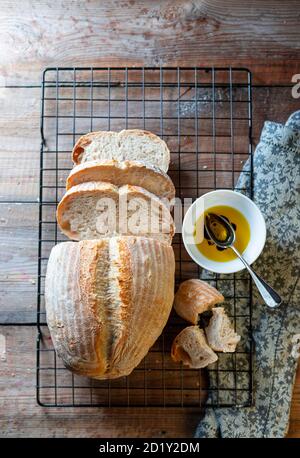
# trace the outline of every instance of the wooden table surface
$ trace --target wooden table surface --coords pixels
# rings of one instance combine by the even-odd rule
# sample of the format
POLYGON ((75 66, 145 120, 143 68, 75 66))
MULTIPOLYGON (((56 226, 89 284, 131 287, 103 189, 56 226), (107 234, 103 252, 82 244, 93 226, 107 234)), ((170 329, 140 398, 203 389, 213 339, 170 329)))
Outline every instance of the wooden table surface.
MULTIPOLYGON (((164 66, 227 65, 248 67, 253 73, 254 86, 253 93, 254 143, 257 143, 263 122, 267 119, 283 122, 293 110, 299 109, 299 99, 292 98, 290 83, 293 74, 300 73, 300 14, 298 1, 256 0, 241 2, 236 0, 180 1, 65 1, 35 0, 28 1, 2 0, 0 12, 0 108, 1 166, 0 197, 1 203, 0 230, 0 310, 1 336, 5 336, 5 349, 0 358, 0 436, 81 437, 192 437, 200 412, 180 409, 126 410, 85 408, 57 409, 39 407, 35 400, 35 363, 38 213, 38 204, 40 82, 42 69, 47 66, 112 66, 129 65, 164 66), (277 87, 260 87, 269 84, 277 87)), ((300 371, 298 370, 291 410, 289 437, 300 437, 300 371)))

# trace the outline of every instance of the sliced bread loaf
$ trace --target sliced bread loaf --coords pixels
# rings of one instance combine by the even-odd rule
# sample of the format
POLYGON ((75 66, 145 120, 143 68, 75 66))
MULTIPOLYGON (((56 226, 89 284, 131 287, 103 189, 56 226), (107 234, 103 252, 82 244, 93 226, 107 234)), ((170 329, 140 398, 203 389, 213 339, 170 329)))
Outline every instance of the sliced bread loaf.
POLYGON ((174 276, 175 264, 173 251, 170 246, 152 239, 140 237, 113 237, 107 239, 60 243, 53 248, 48 263, 45 286, 45 296, 47 320, 54 346, 66 367, 78 374, 99 379, 110 379, 128 375, 137 366, 161 333, 170 314, 174 293, 174 276))
POLYGON ((72 154, 73 162, 76 164, 94 160, 104 160, 111 159, 119 161, 128 160, 134 160, 147 163, 158 167, 166 173, 168 169, 170 160, 170 152, 165 142, 153 133, 136 129, 122 130, 120 133, 108 131, 91 132, 79 138, 74 147, 72 154))
POLYGON ((165 198, 169 200, 173 200, 175 196, 175 188, 171 179, 167 174, 157 167, 145 164, 135 161, 124 161, 120 162, 113 160, 106 160, 102 161, 93 161, 85 162, 74 167, 71 171, 67 179, 66 188, 69 189, 74 186, 84 182, 95 181, 109 182, 117 186, 129 185, 133 185, 142 187, 160 198, 165 198))
POLYGON ((141 187, 126 185, 119 188, 110 183, 92 181, 79 184, 69 189, 60 202, 57 209, 57 222, 63 233, 73 240, 97 239, 105 237, 120 235, 135 235, 151 237, 170 244, 174 233, 174 223, 168 208, 158 197, 141 187))

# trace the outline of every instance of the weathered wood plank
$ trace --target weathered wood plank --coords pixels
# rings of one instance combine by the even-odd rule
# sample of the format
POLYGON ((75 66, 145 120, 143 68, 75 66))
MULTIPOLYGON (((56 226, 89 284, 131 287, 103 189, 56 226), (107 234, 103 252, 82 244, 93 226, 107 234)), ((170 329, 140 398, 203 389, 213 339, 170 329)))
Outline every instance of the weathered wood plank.
POLYGON ((299 440, 300 434, 300 421, 296 420, 296 421, 291 420, 293 421, 290 422, 289 429, 288 433, 286 437, 289 438, 298 438, 299 440))
POLYGON ((0 143, 1 141, 0 158, 1 167, 0 176, 0 201, 37 201, 38 195, 39 162, 40 138, 39 128, 40 118, 40 89, 5 88, 1 90, 0 129, 0 143))
MULTIPOLYGON (((1 437, 143 437, 171 437, 176 438, 192 436, 200 416, 198 409, 189 410, 185 409, 121 409, 79 408, 44 408, 37 405, 35 399, 35 346, 36 330, 35 326, 23 327, 14 327, 6 326, 0 328, 0 334, 6 337, 6 353, 0 363, 0 398, 1 408, 0 425, 1 437)), ((300 437, 300 368, 299 366, 292 404, 290 424, 288 437, 300 437)))
MULTIPOLYGON (((0 114, 0 139, 2 147, 0 153, 1 168, 0 175, 0 200, 36 201, 38 196, 40 134, 39 130, 40 116, 40 88, 33 89, 16 88, 4 90, 3 105, 0 114)), ((291 88, 253 88, 253 135, 255 144, 258 140, 263 123, 266 119, 283 122, 291 112, 299 108, 299 100, 292 97, 291 88)), ((195 162, 195 155, 187 152, 195 150, 195 139, 182 136, 181 147, 181 168, 190 169, 191 176, 196 167, 195 162)), ((177 121, 165 121, 165 138, 173 152, 170 171, 178 169, 178 139, 169 135, 177 133, 177 121)), ((212 143, 210 137, 199 137, 199 168, 203 170, 202 176, 207 175, 206 169, 212 168, 212 155, 205 154, 212 150, 212 143)), ((247 143, 241 133, 241 129, 246 130, 246 123, 235 121, 234 126, 239 132, 235 139, 235 151, 247 155, 247 143)), ((48 149, 55 148, 55 127, 52 119, 48 118, 45 124, 45 134, 48 149)), ((60 151, 70 151, 73 144, 73 136, 60 136, 59 147, 60 151)), ((217 149, 225 152, 230 150, 230 142, 227 138, 220 136, 216 143, 217 149)), ((221 120, 216 122, 217 134, 228 133, 230 122, 221 120)), ((59 166, 63 168, 71 166, 70 154, 60 152, 59 166)), ((59 132, 72 132, 73 127, 68 120, 62 118, 59 122, 59 132)), ((182 119, 182 132, 194 132, 193 120, 182 119)), ((44 167, 55 167, 55 155, 50 153, 45 155, 44 167)), ((201 120, 201 135, 211 133, 211 121, 201 120)), ((226 156, 220 154, 217 158, 218 169, 226 171, 226 156)), ((77 122, 75 132, 88 131, 90 126, 90 121, 88 118, 85 126, 77 122)), ((236 157, 235 169, 239 171, 246 157, 236 157)), ((67 114, 73 113, 73 104, 72 100, 66 103, 64 109, 67 114)), ((225 104, 218 106, 220 116, 228 116, 227 108, 225 104)), ((147 116, 151 114, 151 110, 158 114, 159 110, 149 104, 147 116)), ((60 172, 59 179, 59 184, 63 183, 67 172, 60 172)), ((81 113, 89 114, 87 104, 81 108, 81 113)), ((144 127, 131 120, 130 127, 144 127)), ((51 113, 55 115, 55 106, 50 104, 51 113)), ((94 128, 101 128, 94 119, 94 128)), ((156 121, 156 129, 159 134, 159 121, 156 121)), ((186 110, 188 109, 188 100, 185 100, 186 110)), ((47 176, 51 185, 51 173, 47 176)), ((154 127, 147 122, 146 128, 154 127)), ((176 180, 176 173, 171 176, 176 180)), ((209 111, 207 115, 212 116, 209 111)), ((122 111, 123 107, 118 109, 122 111)))
POLYGON ((276 0, 265 2, 255 0, 245 4, 237 0, 231 0, 225 3, 221 0, 159 2, 158 0, 103 2, 92 1, 84 2, 67 0, 55 2, 45 0, 37 2, 22 2, 22 12, 18 1, 1 1, 0 39, 2 51, 0 75, 4 85, 39 83, 42 69, 47 66, 69 66, 172 65, 229 65, 249 67, 253 71, 256 82, 290 82, 292 74, 299 73, 300 37, 298 6, 297 0, 282 1, 276 0), (266 59, 269 65, 266 71, 266 59))
POLYGON ((27 327, 0 327, 0 333, 6 337, 6 349, 5 360, 1 357, 0 368, 1 373, 0 382, 0 401, 1 407, 0 425, 1 437, 140 437, 192 437, 200 415, 199 409, 152 409, 80 408, 44 408, 37 405, 35 399, 35 350, 36 328, 31 326, 27 327))
POLYGON ((0 323, 4 323, 15 322, 17 323, 36 322, 36 299, 37 277, 37 251, 38 229, 38 208, 37 204, 0 204, 1 215, 0 220, 0 323))

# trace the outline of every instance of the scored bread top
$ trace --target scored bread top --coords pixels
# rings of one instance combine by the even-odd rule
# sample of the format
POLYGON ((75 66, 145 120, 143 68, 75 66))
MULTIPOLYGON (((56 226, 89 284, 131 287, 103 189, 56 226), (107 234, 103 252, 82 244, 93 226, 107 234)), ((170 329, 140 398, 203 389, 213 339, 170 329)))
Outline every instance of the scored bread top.
POLYGON ((107 239, 60 243, 52 249, 48 263, 45 286, 45 297, 47 320, 54 346, 66 367, 78 374, 99 379, 115 378, 127 375, 137 366, 161 333, 170 314, 174 293, 174 278, 175 264, 173 248, 156 240, 140 237, 112 237, 107 239))
POLYGON ((175 229, 174 223, 167 205, 153 194, 141 187, 126 185, 119 188, 111 183, 91 181, 79 184, 69 189, 60 202, 57 208, 57 222, 62 232, 70 238, 74 240, 94 239, 119 235, 136 235, 154 238, 171 244, 175 229))
POLYGON ((137 129, 129 129, 118 132, 106 131, 92 132, 80 137, 73 148, 72 157, 74 163, 77 164, 93 160, 102 160, 113 159, 118 161, 129 160, 135 160, 153 165, 158 167, 166 173, 170 162, 170 152, 165 142, 158 136, 150 132, 137 129))
POLYGON ((124 161, 120 162, 115 160, 109 160, 84 162, 74 167, 71 171, 67 179, 66 186, 67 190, 74 186, 84 182, 91 181, 109 182, 119 187, 128 184, 142 187, 152 193, 161 198, 165 198, 169 200, 173 200, 175 196, 175 188, 172 181, 169 176, 158 167, 136 161, 124 161))

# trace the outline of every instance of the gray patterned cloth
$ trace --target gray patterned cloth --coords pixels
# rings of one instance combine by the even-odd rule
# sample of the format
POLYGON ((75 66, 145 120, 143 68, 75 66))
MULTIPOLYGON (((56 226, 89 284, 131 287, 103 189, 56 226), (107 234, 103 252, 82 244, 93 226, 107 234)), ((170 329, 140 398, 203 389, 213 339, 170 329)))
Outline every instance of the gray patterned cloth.
MULTIPOLYGON (((299 284, 300 234, 300 110, 290 116, 285 125, 266 121, 253 159, 254 171, 254 200, 264 215, 267 227, 267 242, 262 254, 254 265, 255 269, 277 289, 284 301, 280 308, 272 311, 262 304, 262 300, 255 289, 253 300, 253 338, 255 343, 254 366, 254 406, 250 408, 229 408, 207 409, 205 416, 196 429, 195 437, 253 438, 268 437, 277 438, 284 437, 288 429, 291 400, 299 352, 300 332, 300 288, 299 284)), ((237 186, 247 190, 249 183, 246 174, 242 173, 237 186)))

